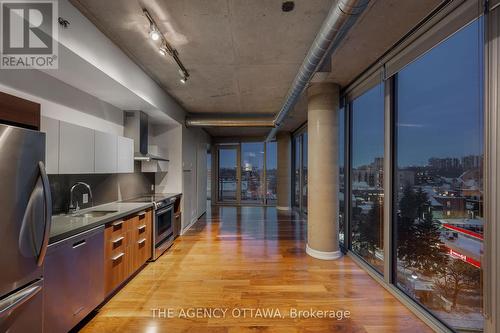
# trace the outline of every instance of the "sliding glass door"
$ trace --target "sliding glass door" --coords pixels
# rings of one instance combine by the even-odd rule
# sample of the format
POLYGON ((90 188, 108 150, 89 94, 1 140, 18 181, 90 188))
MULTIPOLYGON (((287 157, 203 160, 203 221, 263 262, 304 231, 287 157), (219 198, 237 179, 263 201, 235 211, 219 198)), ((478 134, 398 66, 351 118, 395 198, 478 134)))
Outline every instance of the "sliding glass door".
POLYGON ((264 142, 249 142, 241 144, 241 203, 262 204, 264 201, 264 142))
POLYGON ((217 146, 217 171, 216 175, 217 181, 217 202, 222 203, 259 205, 276 203, 277 169, 277 154, 275 142, 266 143, 262 142, 243 142, 232 144, 221 144, 217 146))
POLYGON ((238 161, 239 151, 239 146, 219 146, 218 151, 218 202, 229 202, 235 203, 239 201, 239 165, 238 161))

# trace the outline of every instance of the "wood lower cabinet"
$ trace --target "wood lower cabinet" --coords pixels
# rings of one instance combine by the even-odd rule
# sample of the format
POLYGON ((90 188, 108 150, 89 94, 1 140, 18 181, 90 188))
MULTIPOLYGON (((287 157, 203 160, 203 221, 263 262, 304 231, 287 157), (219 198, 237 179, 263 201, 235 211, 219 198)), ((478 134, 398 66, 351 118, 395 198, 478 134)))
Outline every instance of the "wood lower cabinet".
POLYGON ((143 265, 146 261, 150 259, 152 254, 152 216, 151 211, 140 214, 134 222, 131 232, 131 238, 132 242, 130 246, 133 253, 132 264, 132 274, 143 265))
POLYGON ((152 210, 148 209, 123 219, 110 223, 106 226, 104 235, 105 249, 105 292, 107 295, 111 293, 133 274, 151 257, 152 251, 151 241, 152 235, 151 220, 152 222, 152 210))

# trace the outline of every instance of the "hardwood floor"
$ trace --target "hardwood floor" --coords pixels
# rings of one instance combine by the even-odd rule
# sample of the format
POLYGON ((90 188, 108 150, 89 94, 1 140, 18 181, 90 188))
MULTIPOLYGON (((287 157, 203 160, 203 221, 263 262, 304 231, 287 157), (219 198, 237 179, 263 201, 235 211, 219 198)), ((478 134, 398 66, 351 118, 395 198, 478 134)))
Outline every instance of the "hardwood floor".
POLYGON ((84 332, 293 332, 432 332, 429 328, 348 257, 335 261, 324 261, 311 258, 304 253, 306 223, 295 214, 277 212, 275 208, 247 207, 214 207, 213 212, 202 218, 157 261, 148 265, 101 309, 97 315, 83 328, 84 332), (307 311, 322 310, 326 316, 341 315, 327 311, 350 311, 350 318, 339 320, 335 318, 289 318, 294 309, 307 311), (199 318, 187 318, 198 309, 207 313, 199 313, 199 318), (227 308, 224 318, 221 312, 227 308))

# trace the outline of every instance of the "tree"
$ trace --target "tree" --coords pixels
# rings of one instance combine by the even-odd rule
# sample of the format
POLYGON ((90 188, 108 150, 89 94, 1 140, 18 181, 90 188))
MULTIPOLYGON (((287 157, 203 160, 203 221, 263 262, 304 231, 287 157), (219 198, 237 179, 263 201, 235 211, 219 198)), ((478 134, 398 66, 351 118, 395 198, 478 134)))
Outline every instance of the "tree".
POLYGON ((414 258, 416 243, 414 238, 415 232, 415 220, 417 216, 417 202, 415 194, 411 186, 408 185, 404 187, 402 196, 399 203, 399 211, 397 219, 397 256, 402 266, 407 269, 413 266, 416 259, 414 258))
POLYGON ((480 287, 480 270, 473 266, 459 259, 455 259, 446 267, 435 281, 435 289, 446 297, 451 299, 453 308, 456 308, 459 294, 463 291, 469 289, 476 289, 480 287))
POLYGON ((359 242, 360 250, 364 250, 365 252, 372 253, 372 257, 374 257, 376 249, 381 247, 379 243, 380 238, 381 210, 381 206, 379 200, 375 200, 372 207, 366 216, 361 216, 359 223, 358 222, 359 242))
POLYGON ((405 186, 399 205, 400 209, 398 217, 397 231, 398 237, 398 250, 397 254, 402 266, 406 269, 414 269, 426 275, 430 276, 442 270, 446 265, 448 258, 440 238, 439 226, 433 219, 427 194, 420 189, 415 192, 410 186, 405 186))
POLYGON ((439 225, 432 219, 432 213, 429 211, 424 214, 424 219, 418 219, 415 225, 415 235, 416 243, 415 252, 413 256, 413 267, 427 276, 431 276, 442 271, 446 266, 448 261, 448 257, 446 250, 441 241, 440 236, 439 225))

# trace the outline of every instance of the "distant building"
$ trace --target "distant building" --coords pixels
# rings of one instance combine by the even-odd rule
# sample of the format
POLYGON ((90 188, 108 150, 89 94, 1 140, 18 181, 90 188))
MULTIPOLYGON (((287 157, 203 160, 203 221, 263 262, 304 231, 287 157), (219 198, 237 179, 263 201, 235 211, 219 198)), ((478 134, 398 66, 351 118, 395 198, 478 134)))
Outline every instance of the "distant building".
POLYGON ((468 155, 470 156, 466 156, 462 157, 462 165, 463 169, 468 170, 466 169, 482 168, 483 162, 483 157, 479 155, 468 155))
POLYGON ((457 158, 453 158, 447 157, 449 158, 430 158, 429 161, 429 166, 433 169, 444 170, 448 170, 461 168, 461 163, 459 159, 457 158))
POLYGON ((367 165, 361 166, 352 170, 352 181, 356 183, 365 183, 371 188, 383 188, 383 158, 377 156, 371 164, 367 165))
POLYGON ((398 178, 399 186, 414 186, 416 183, 415 171, 411 170, 398 170, 397 174, 398 178))

